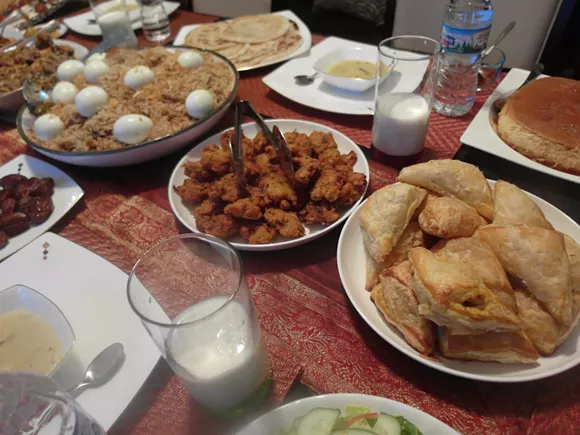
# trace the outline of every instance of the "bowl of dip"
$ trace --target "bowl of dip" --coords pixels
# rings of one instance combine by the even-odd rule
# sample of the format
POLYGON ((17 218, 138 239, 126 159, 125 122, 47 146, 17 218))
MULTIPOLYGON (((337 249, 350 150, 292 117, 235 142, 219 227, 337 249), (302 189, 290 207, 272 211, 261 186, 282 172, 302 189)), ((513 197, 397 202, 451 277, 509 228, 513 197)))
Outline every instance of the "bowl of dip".
MULTIPOLYGON (((350 91, 357 92, 362 92, 366 91, 375 85, 377 78, 377 53, 376 49, 362 46, 351 46, 337 49, 328 53, 320 58, 313 67, 323 78, 326 83, 333 86, 350 91)), ((384 65, 381 69, 381 77, 385 77, 388 70, 388 66, 384 65)))
POLYGON ((49 299, 40 293, 23 285, 16 285, 0 291, 0 371, 30 371, 51 375, 74 345, 75 337, 72 327, 60 309, 49 299))

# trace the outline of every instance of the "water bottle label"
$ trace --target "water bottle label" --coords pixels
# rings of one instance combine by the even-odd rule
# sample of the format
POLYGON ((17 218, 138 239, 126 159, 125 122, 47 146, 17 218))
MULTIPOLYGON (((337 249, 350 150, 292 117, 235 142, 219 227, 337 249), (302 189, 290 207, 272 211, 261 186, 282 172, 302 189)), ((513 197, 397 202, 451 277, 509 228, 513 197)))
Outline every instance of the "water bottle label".
POLYGON ((487 27, 479 29, 459 29, 443 24, 441 43, 445 51, 457 53, 479 53, 485 49, 491 28, 491 25, 487 27))

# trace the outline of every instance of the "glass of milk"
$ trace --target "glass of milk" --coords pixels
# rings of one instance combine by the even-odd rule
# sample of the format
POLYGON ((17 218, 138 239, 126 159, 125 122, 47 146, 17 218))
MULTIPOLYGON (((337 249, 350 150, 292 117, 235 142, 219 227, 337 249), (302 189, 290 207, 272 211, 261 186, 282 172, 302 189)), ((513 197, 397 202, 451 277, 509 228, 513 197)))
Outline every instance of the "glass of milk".
POLYGON ((413 161, 424 149, 429 117, 433 102, 441 45, 433 39, 419 36, 399 36, 383 40, 378 46, 377 69, 377 82, 375 88, 375 107, 372 134, 372 143, 373 157, 393 166, 402 166, 413 161))
POLYGON ((246 282, 241 257, 230 244, 212 236, 203 234, 185 234, 164 241, 147 251, 135 265, 129 277, 127 288, 129 302, 172 369, 180 377, 189 393, 207 410, 221 416, 236 415, 252 409, 267 396, 271 384, 268 356, 261 336, 261 332, 250 290, 246 282))
POLYGON ((103 40, 103 44, 107 49, 116 47, 131 48, 137 47, 137 40, 132 25, 132 20, 129 13, 133 11, 138 20, 140 14, 136 11, 139 7, 137 3, 128 3, 124 0, 89 0, 93 12, 97 23, 101 29, 103 40))

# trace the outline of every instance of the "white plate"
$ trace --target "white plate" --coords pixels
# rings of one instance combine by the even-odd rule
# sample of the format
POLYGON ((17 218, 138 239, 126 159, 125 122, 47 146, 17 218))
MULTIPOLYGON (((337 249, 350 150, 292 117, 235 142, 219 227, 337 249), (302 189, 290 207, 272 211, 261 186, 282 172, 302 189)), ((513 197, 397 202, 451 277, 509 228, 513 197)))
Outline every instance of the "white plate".
MULTIPOLYGON (((377 46, 364 44, 335 37, 328 37, 312 48, 308 54, 288 62, 278 68, 263 78, 263 83, 286 98, 309 107, 329 112, 336 113, 358 115, 372 115, 374 111, 374 87, 362 92, 353 92, 334 87, 326 83, 319 76, 312 85, 304 86, 297 85, 293 77, 300 75, 310 75, 316 72, 313 67, 320 58, 335 50, 343 48, 358 47, 365 58, 377 60, 377 46)), ((428 61, 423 62, 407 62, 404 71, 399 68, 399 74, 390 74, 385 80, 392 83, 392 91, 395 92, 400 89, 415 89, 420 83, 428 61)))
POLYGON ((0 167, 0 178, 6 175, 18 173, 27 177, 36 177, 40 178, 49 177, 53 178, 55 183, 54 192, 52 196, 54 209, 50 217, 42 224, 35 226, 16 236, 10 238, 7 246, 0 249, 0 261, 17 251, 35 239, 48 230, 66 214, 79 200, 84 195, 84 191, 79 187, 75 181, 59 169, 45 162, 27 155, 20 155, 0 167))
POLYGON ((52 233, 47 233, 0 265, 0 289, 17 284, 25 285, 35 289, 53 301, 62 311, 69 321, 76 336, 76 344, 51 377, 65 390, 82 379, 87 366, 98 353, 112 343, 122 342, 127 358, 118 373, 106 384, 98 388, 84 390, 77 398, 78 402, 108 431, 142 386, 159 359, 160 353, 143 326, 128 304, 126 293, 127 275, 107 261, 85 249, 52 233))
MULTIPOLYGON (((64 19, 63 22, 73 31, 85 35, 94 36, 98 36, 102 35, 101 29, 97 23, 88 21, 96 19, 93 10, 86 11, 87 12, 64 19)), ((140 10, 138 9, 129 12, 132 23, 132 28, 135 30, 142 28, 142 23, 140 17, 140 10)), ((169 16, 181 6, 179 2, 164 1, 163 3, 166 12, 169 16)), ((126 0, 128 4, 138 4, 138 0, 126 0)))
POLYGON ((343 414, 348 406, 362 406, 370 408, 371 412, 382 412, 397 416, 403 416, 412 423, 425 435, 460 435, 456 431, 431 415, 412 407, 386 398, 357 394, 333 394, 312 397, 295 401, 269 412, 256 420, 235 435, 270 435, 278 433, 280 429, 287 430, 291 427, 295 419, 304 415, 314 408, 331 408, 340 409, 343 414))
MULTIPOLYGON (((21 23, 17 22, 6 27, 2 35, 3 37, 16 39, 18 40, 23 38, 25 31, 23 30, 18 30, 15 26, 21 23)), ((68 30, 67 26, 59 22, 59 27, 56 31, 55 38, 59 38, 65 34, 68 30)), ((38 25, 37 28, 43 25, 38 25)))
MULTIPOLYGON (((396 329, 385 322, 370 298, 370 294, 365 288, 365 256, 359 217, 360 207, 350 216, 343 229, 338 243, 337 261, 342 284, 350 300, 363 319, 384 339, 394 347, 408 356, 434 369, 464 378, 494 382, 522 382, 545 378, 564 372, 580 363, 580 328, 576 328, 562 345, 551 356, 539 358, 537 364, 503 364, 491 362, 484 362, 452 360, 441 357, 439 362, 426 358, 410 346, 396 329)), ((553 205, 536 196, 526 192, 529 197, 536 202, 555 229, 567 234, 580 243, 580 226, 553 205)), ((492 187, 495 181, 489 181, 492 187)))
MULTIPOLYGON (((280 59, 273 61, 253 66, 239 68, 238 71, 243 71, 252 70, 267 66, 276 64, 301 55, 309 50, 312 44, 312 36, 306 24, 295 14, 289 10, 285 10, 283 11, 273 12, 273 14, 281 15, 296 23, 298 27, 298 31, 303 41, 302 45, 294 52, 280 59)), ((185 40, 188 33, 193 29, 205 24, 196 24, 194 25, 188 25, 181 28, 177 34, 173 43, 175 45, 186 45, 185 40)))
POLYGON ((508 73, 477 114, 469 126, 460 139, 462 143, 521 165, 556 177, 577 183, 580 183, 580 176, 571 174, 557 170, 539 163, 517 152, 500 139, 489 123, 489 111, 492 103, 498 98, 502 98, 510 94, 518 88, 525 80, 530 72, 515 68, 508 73))
MULTIPOLYGON (((182 158, 175 168, 169 181, 168 190, 168 196, 172 210, 182 224, 192 231, 200 232, 197 228, 194 217, 191 212, 195 207, 184 204, 180 197, 175 193, 173 186, 182 185, 185 179, 183 164, 187 161, 197 161, 201 159, 202 150, 212 143, 219 144, 219 138, 226 131, 232 129, 230 127, 200 143, 182 158)), ((274 119, 265 121, 269 127, 276 125, 282 133, 296 131, 307 134, 317 131, 332 133, 341 154, 345 154, 355 150, 358 157, 353 171, 365 174, 367 181, 367 188, 370 174, 368 163, 364 155, 357 145, 346 136, 336 130, 320 124, 305 121, 286 119, 274 119)), ((272 243, 261 245, 254 245, 246 243, 241 237, 233 239, 232 245, 239 250, 254 251, 271 251, 285 249, 301 245, 316 239, 331 231, 342 223, 363 199, 364 195, 352 206, 341 209, 341 217, 335 222, 329 226, 317 225, 305 225, 306 234, 300 238, 292 239, 285 239, 277 236, 272 243)), ((245 137, 253 139, 259 130, 255 123, 242 124, 245 137)))

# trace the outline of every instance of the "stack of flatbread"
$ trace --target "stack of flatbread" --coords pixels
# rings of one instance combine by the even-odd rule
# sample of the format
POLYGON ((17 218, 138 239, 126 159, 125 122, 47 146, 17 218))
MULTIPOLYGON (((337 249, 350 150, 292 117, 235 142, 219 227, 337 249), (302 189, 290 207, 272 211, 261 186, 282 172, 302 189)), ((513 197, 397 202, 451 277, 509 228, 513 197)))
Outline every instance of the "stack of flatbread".
POLYGON ((298 50, 302 43, 302 39, 294 23, 283 16, 274 14, 246 16, 226 21, 201 25, 190 31, 185 38, 185 43, 190 46, 208 49, 218 52, 232 61, 237 68, 255 67, 271 63, 284 58, 298 50))
POLYGON ((578 324, 580 313, 580 246, 572 238, 555 230, 535 202, 516 186, 501 180, 497 182, 493 192, 483 174, 475 166, 452 160, 436 160, 404 168, 398 178, 400 183, 388 186, 374 193, 361 208, 360 219, 367 258, 367 287, 375 304, 388 323, 396 327, 411 346, 426 355, 434 353, 437 346, 442 355, 449 358, 507 363, 534 363, 540 355, 551 355, 578 324))

